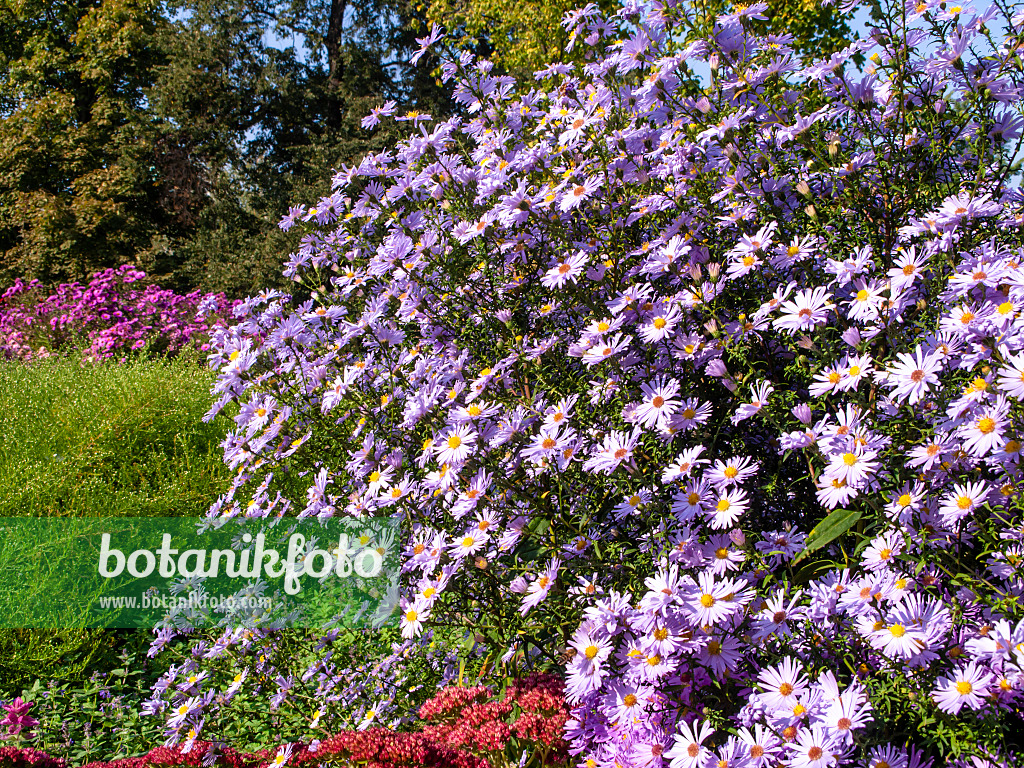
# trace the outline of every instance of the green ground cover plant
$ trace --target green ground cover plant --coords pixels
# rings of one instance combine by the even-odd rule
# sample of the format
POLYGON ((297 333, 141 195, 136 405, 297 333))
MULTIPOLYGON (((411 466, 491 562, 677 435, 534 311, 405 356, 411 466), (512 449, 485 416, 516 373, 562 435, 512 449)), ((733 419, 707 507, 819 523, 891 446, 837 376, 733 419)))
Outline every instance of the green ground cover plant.
MULTIPOLYGON (((27 365, 17 361, 0 362, 0 517, 57 515, 101 517, 122 516, 198 515, 205 511, 209 497, 223 489, 230 473, 221 460, 220 443, 227 429, 227 418, 204 423, 212 377, 198 358, 185 356, 169 360, 140 357, 121 364, 114 362, 92 364, 75 357, 41 359, 27 365)), ((0 696, 19 694, 39 680, 67 687, 67 712, 84 705, 77 700, 98 683, 88 679, 95 674, 104 679, 123 664, 117 653, 146 639, 147 633, 83 630, 68 632, 33 630, 0 630, 0 696)))
POLYGON ((88 364, 74 358, 41 360, 29 366, 13 362, 0 365, 0 516, 41 515, 112 516, 201 515, 209 505, 209 499, 224 489, 230 472, 222 461, 220 443, 228 427, 226 417, 204 424, 201 417, 209 408, 211 376, 195 358, 131 360, 125 364, 88 364))

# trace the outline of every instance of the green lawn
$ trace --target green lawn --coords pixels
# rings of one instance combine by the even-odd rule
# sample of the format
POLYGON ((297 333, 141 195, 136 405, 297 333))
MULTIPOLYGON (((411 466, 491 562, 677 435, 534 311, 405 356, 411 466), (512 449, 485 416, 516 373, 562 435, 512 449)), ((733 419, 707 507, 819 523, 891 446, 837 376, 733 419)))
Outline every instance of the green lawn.
MULTIPOLYGON (((78 516, 200 516, 227 486, 229 471, 222 461, 220 444, 230 423, 224 416, 209 424, 201 422, 211 403, 210 386, 215 376, 193 357, 168 360, 141 359, 125 363, 82 364, 80 358, 47 359, 30 363, 0 361, 0 517, 57 515, 78 516)), ((87 631, 0 630, 0 695, 15 695, 37 678, 80 681, 91 672, 116 668, 116 654, 125 646, 146 642, 148 633, 91 630, 87 631)))
POLYGON ((214 375, 194 359, 140 360, 123 364, 83 364, 77 358, 44 360, 32 363, 0 362, 0 516, 37 515, 112 516, 201 515, 226 487, 229 471, 222 462, 220 444, 230 423, 223 417, 208 425, 201 421, 211 402, 209 391, 214 375))

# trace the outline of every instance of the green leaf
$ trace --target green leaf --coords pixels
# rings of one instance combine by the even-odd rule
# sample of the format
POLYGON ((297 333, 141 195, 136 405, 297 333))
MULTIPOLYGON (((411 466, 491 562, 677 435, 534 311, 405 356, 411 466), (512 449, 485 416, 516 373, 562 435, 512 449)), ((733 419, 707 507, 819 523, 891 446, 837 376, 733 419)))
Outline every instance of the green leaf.
POLYGON ((798 554, 792 564, 795 565, 809 555, 837 538, 851 529, 862 516, 861 510, 847 510, 841 509, 833 512, 824 519, 812 530, 807 538, 803 551, 798 554))

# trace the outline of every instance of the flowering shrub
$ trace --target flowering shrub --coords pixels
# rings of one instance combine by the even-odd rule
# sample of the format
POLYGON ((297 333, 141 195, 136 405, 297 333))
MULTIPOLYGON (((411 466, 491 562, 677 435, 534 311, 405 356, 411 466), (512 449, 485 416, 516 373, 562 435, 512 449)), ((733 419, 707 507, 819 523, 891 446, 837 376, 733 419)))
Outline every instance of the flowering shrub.
POLYGON ((173 353, 192 344, 205 351, 212 325, 230 310, 231 305, 222 294, 202 294, 199 289, 183 296, 151 284, 141 287, 146 273, 129 266, 97 272, 86 287, 79 283, 61 284, 54 294, 43 297, 40 281, 25 282, 19 279, 0 297, 0 356, 27 360, 79 347, 89 359, 105 359, 151 346, 158 352, 173 353))
MULTIPOLYGON (((552 65, 529 90, 465 55, 443 68, 468 116, 431 126, 428 115, 407 116, 420 130, 395 148, 336 174, 333 194, 281 222, 312 229, 285 269, 303 291, 297 300, 269 291, 236 307, 236 326, 216 333, 217 405, 241 404, 225 453, 236 481, 210 514, 399 515, 408 523, 402 629, 410 644, 426 630, 455 623, 472 631, 490 669, 562 668, 573 713, 566 734, 580 766, 846 766, 1011 765, 1022 758, 1005 736, 1019 725, 1024 664, 1019 483, 1024 362, 1023 196, 1011 185, 1021 144, 1019 32, 1024 16, 916 0, 880 7, 872 35, 825 61, 799 62, 785 37, 756 35, 761 3, 718 18, 711 36, 696 39, 695 11, 671 0, 630 1, 610 19, 588 5, 565 19, 574 44, 586 46, 585 66, 552 65), (711 69, 710 84, 694 75, 697 64, 711 69)), ((170 686, 157 698, 167 704, 194 696, 185 720, 199 726, 217 706, 213 684, 188 691, 170 686)), ((366 125, 394 112, 385 104, 366 125)))
MULTIPOLYGON (((468 688, 454 686, 443 689, 419 710, 425 727, 413 732, 397 732, 382 727, 345 732, 307 742, 282 744, 278 749, 244 753, 224 745, 192 739, 188 744, 157 748, 140 757, 88 763, 85 768, 151 768, 158 766, 207 766, 216 764, 228 768, 277 768, 284 765, 347 766, 356 764, 374 768, 503 768, 536 758, 538 765, 565 764, 567 753, 562 734, 568 713, 560 680, 546 675, 532 675, 511 685, 500 698, 495 698, 492 690, 483 686, 468 688)), ((67 762, 33 749, 0 748, 0 768, 66 768, 67 762)))

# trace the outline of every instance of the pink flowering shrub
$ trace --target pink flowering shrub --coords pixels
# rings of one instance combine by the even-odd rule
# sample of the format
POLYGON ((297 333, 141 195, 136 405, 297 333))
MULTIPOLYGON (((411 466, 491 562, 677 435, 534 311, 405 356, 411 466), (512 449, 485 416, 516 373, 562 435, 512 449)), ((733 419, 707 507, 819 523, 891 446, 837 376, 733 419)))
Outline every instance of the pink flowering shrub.
MULTIPOLYGON (((720 17, 702 38, 695 9, 673 0, 629 1, 611 18, 587 5, 564 20, 588 63, 552 66, 521 86, 466 54, 444 67, 465 115, 435 125, 421 114, 408 141, 336 174, 333 194, 284 218, 312 230, 286 266, 302 297, 265 293, 238 306, 238 325, 215 333, 218 404, 241 406, 224 457, 238 473, 210 514, 395 515, 406 523, 402 658, 428 651, 431 630, 454 625, 471 632, 488 669, 559 669, 572 710, 565 735, 578 766, 868 768, 1019 764, 1024 757, 1012 742, 1024 689, 1023 523, 1019 486, 1024 384, 1024 199, 1014 184, 1021 139, 1021 15, 916 0, 881 6, 871 35, 825 61, 799 61, 783 37, 756 34, 762 3, 720 17)), ((237 637, 225 634, 213 661, 197 650, 190 670, 215 670, 195 689, 172 675, 153 696, 153 711, 187 710, 166 723, 170 742, 215 722, 237 637)), ((272 703, 289 701, 296 680, 317 679, 323 706, 344 709, 341 678, 325 650, 322 660, 298 670, 275 665, 272 703)), ((374 716, 402 717, 395 697, 382 695, 374 716)), ((238 674, 267 674, 241 653, 238 674)))
POLYGON ((61 284, 54 294, 45 296, 38 281, 25 282, 18 280, 0 296, 0 357, 28 360, 74 349, 80 349, 87 358, 98 360, 126 354, 148 346, 156 352, 173 353, 190 345, 206 350, 211 328, 229 314, 232 304, 221 294, 202 294, 199 289, 183 296, 154 285, 142 285, 146 274, 130 265, 95 273, 87 286, 79 283, 61 284))

